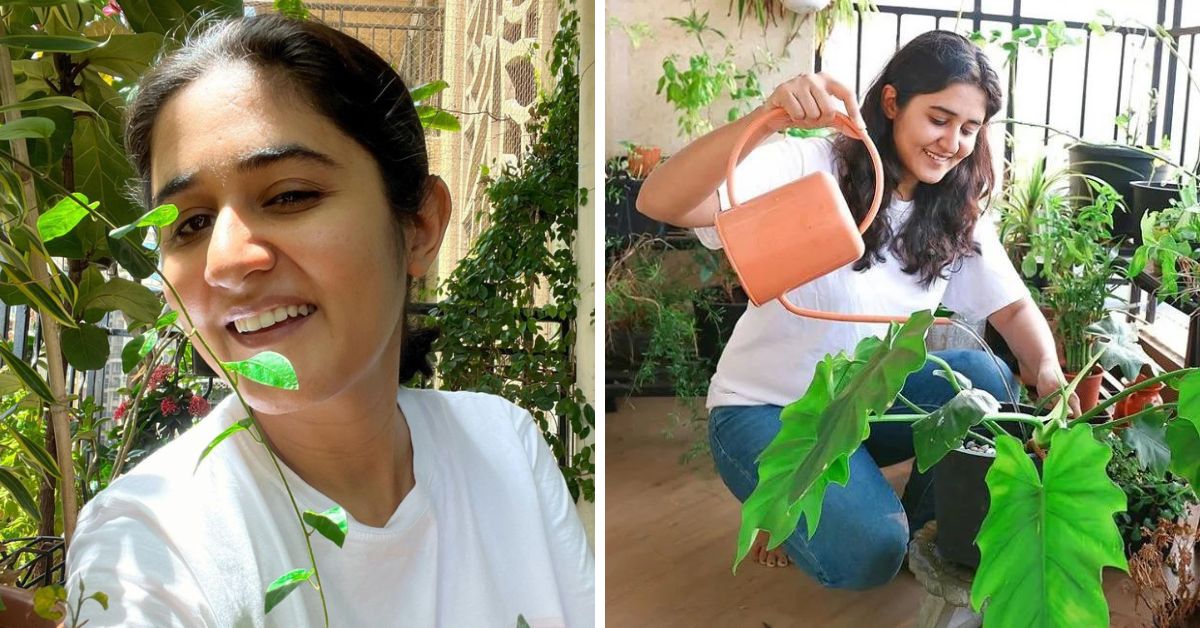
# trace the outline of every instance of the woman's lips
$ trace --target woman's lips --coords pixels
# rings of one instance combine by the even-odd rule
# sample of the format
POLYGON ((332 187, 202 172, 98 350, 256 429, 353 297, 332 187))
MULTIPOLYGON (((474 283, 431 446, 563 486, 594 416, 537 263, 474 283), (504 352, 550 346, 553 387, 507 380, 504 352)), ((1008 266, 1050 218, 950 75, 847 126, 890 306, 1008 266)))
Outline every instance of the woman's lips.
POLYGON ((295 333, 313 318, 319 314, 319 310, 313 310, 307 316, 297 317, 290 317, 269 327, 250 332, 239 332, 232 322, 226 325, 226 330, 238 344, 251 349, 261 349, 277 343, 295 333))

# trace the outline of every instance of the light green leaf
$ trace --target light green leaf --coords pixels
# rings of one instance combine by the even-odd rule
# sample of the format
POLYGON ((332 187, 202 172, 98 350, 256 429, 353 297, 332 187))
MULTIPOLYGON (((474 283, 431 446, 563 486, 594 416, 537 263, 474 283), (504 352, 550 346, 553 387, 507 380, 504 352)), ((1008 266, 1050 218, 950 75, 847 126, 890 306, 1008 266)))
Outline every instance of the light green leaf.
POLYGON ((97 370, 102 369, 107 362, 109 353, 108 333, 103 329, 93 324, 83 324, 76 328, 62 328, 62 351, 70 365, 80 371, 97 370))
POLYGON ((47 403, 54 403, 54 398, 46 381, 29 365, 13 353, 9 344, 0 342, 0 358, 21 380, 28 389, 47 403))
POLYGON ((0 468, 0 485, 11 494, 18 505, 35 521, 41 521, 41 516, 38 504, 29 491, 17 476, 8 468, 0 468))
POLYGON ((1135 451, 1137 459, 1141 467, 1150 471, 1157 477, 1161 478, 1169 466, 1171 459, 1171 451, 1166 440, 1166 412, 1162 410, 1156 410, 1147 415, 1135 418, 1127 429, 1121 431, 1121 439, 1135 451))
POLYGON ((26 117, 4 124, 0 124, 0 141, 6 141, 18 139, 47 139, 54 133, 55 125, 52 120, 42 117, 26 117))
POLYGON ((77 190, 92 199, 100 201, 99 211, 110 223, 120 225, 135 221, 140 211, 126 195, 126 183, 135 176, 132 167, 120 146, 110 137, 107 122, 98 118, 83 117, 75 119, 71 139, 74 150, 74 170, 77 190))
POLYGON ((805 516, 807 533, 811 537, 819 523, 821 503, 827 486, 831 482, 845 485, 849 472, 848 459, 869 434, 868 417, 872 414, 883 414, 894 401, 908 375, 920 369, 926 361, 924 337, 933 320, 930 311, 916 312, 903 326, 892 325, 883 341, 865 341, 856 348, 856 359, 865 360, 865 364, 853 364, 844 356, 828 356, 817 365, 816 374, 804 397, 782 409, 780 431, 759 457, 759 483, 743 506, 735 568, 745 557, 758 530, 766 530, 770 537, 768 548, 778 547, 795 531, 801 515, 805 516))
POLYGON ((85 217, 100 206, 98 201, 89 202, 86 196, 79 193, 74 196, 88 205, 80 205, 72 196, 67 196, 60 200, 50 209, 38 217, 37 224, 38 231, 44 241, 49 241, 67 234, 85 217))
POLYGON ((449 84, 443 80, 436 80, 413 88, 410 92, 411 99, 418 104, 426 100, 448 88, 449 84))
POLYGON ((76 56, 79 62, 88 61, 90 69, 134 82, 142 76, 163 48, 164 37, 157 33, 139 33, 135 34, 110 34, 104 45, 76 56))
POLYGON ((268 613, 284 599, 299 585, 309 580, 313 574, 312 569, 295 569, 281 576, 269 585, 266 592, 264 604, 264 613, 268 613))
POLYGON ((34 612, 40 617, 53 621, 60 621, 66 616, 65 612, 58 604, 67 602, 67 594, 65 588, 60 585, 49 585, 38 588, 34 594, 34 612))
POLYGON ((169 225, 178 218, 178 207, 173 204, 165 204, 157 207, 141 216, 134 222, 114 229, 109 232, 109 236, 115 239, 121 239, 136 228, 152 226, 162 227, 169 225))
POLYGON ((1181 415, 1174 420, 1170 422, 1166 430, 1166 440, 1171 452, 1171 460, 1168 468, 1173 473, 1187 480, 1196 494, 1200 496, 1200 421, 1181 415))
POLYGON ((106 593, 102 592, 97 592, 93 594, 87 599, 92 599, 96 601, 101 605, 104 610, 108 610, 108 605, 109 599, 106 593))
POLYGON ((461 130, 461 124, 457 117, 447 111, 439 109, 431 109, 421 117, 422 126, 427 129, 455 132, 461 130))
POLYGON ((93 115, 99 115, 91 106, 76 98, 64 96, 50 96, 21 101, 0 107, 0 113, 11 111, 25 111, 53 107, 62 107, 71 111, 89 113, 93 115))
POLYGON ((339 547, 342 547, 347 533, 348 525, 346 514, 342 506, 335 506, 323 512, 318 513, 307 509, 303 514, 303 521, 313 528, 323 536, 331 541, 339 547))
POLYGON ((91 50, 99 46, 100 42, 81 37, 40 34, 30 35, 12 35, 0 36, 0 44, 23 51, 27 50, 47 52, 78 53, 91 50))
POLYGON ((5 427, 17 442, 18 448, 38 467, 49 476, 61 480, 61 472, 53 457, 42 444, 35 442, 17 430, 10 424, 5 424, 5 427))
POLYGON ((249 418, 244 418, 228 427, 209 442, 204 449, 197 461, 193 473, 197 469, 201 463, 213 449, 229 437, 241 431, 248 430, 254 422, 249 418))
POLYGON ((137 363, 149 353, 157 343, 158 337, 157 329, 152 329, 147 332, 134 337, 122 348, 122 369, 124 373, 128 373, 133 370, 137 363))
POLYGON ((912 425, 914 445, 919 472, 925 472, 944 457, 948 452, 961 446, 969 428, 980 423, 986 416, 999 411, 1001 405, 988 391, 981 389, 964 389, 940 408, 927 416, 916 421, 912 425))
POLYGON ((234 362, 221 362, 224 367, 252 381, 269 386, 289 390, 295 390, 299 388, 296 374, 289 360, 284 356, 276 352, 268 351, 257 354, 246 360, 234 362))
POLYGON ((171 326, 176 323, 179 315, 177 311, 169 311, 162 315, 155 323, 155 328, 160 330, 171 326))
POLYGON ((1105 468, 1113 452, 1095 439, 1089 424, 1055 432, 1041 478, 1019 440, 1006 435, 996 438, 997 457, 986 477, 991 503, 977 539, 982 558, 972 586, 971 601, 974 610, 984 609, 987 625, 1044 628, 1068 626, 1107 626, 1110 617, 1102 586, 1102 570, 1106 566, 1128 569, 1114 515, 1126 509, 1126 496, 1108 476, 1105 468))

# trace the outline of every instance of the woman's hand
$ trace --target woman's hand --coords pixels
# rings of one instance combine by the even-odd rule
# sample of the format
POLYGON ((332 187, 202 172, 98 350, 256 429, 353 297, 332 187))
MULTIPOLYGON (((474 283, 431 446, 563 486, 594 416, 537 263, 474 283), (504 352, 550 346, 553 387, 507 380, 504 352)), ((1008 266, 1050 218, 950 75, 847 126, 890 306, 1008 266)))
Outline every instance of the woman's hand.
MULTIPOLYGON (((1036 376, 1036 387, 1039 398, 1045 398, 1050 395, 1057 395, 1060 387, 1065 386, 1067 382, 1061 368, 1057 362, 1045 362, 1038 370, 1036 376)), ((1078 397, 1073 391, 1068 400, 1071 417, 1077 417, 1081 414, 1078 397)))
POLYGON ((834 98, 841 100, 849 117, 860 127, 864 126, 855 95, 851 90, 831 77, 822 73, 807 75, 803 74, 778 86, 766 100, 762 108, 768 110, 778 107, 788 112, 791 120, 771 124, 772 131, 777 132, 790 127, 809 128, 819 128, 828 127, 833 124, 834 114, 839 112, 834 98))

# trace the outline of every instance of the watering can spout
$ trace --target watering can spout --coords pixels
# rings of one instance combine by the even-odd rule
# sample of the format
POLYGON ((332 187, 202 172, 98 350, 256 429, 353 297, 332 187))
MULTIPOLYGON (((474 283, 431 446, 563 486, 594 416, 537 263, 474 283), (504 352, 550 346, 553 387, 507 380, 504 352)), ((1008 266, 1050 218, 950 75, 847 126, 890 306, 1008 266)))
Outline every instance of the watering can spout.
MULTIPOLYGON (((875 219, 883 199, 883 169, 877 150, 866 130, 856 125, 845 114, 835 114, 835 127, 842 133, 864 142, 874 167, 874 198, 862 222, 856 223, 834 177, 826 171, 814 172, 782 187, 742 203, 736 201, 734 172, 749 139, 765 124, 787 118, 786 110, 776 108, 763 113, 750 123, 736 143, 727 168, 726 187, 731 208, 723 212, 718 209, 715 222, 728 258, 749 298, 757 306, 776 299, 789 311, 799 316, 832 321, 876 323, 905 322, 909 317, 819 311, 798 307, 786 298, 787 292, 859 259, 866 252, 862 236, 875 219)), ((935 323, 948 324, 950 319, 938 318, 935 323)))

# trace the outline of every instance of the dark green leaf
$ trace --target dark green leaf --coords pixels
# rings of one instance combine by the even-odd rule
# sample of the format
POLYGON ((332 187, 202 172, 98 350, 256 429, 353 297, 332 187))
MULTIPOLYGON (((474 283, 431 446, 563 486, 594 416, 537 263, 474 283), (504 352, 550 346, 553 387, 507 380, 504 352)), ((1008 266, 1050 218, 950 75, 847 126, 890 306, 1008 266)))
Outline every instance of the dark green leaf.
POLYGON ((313 574, 312 569, 296 569, 281 576, 268 586, 265 597, 264 613, 268 613, 284 599, 299 585, 309 580, 313 574))
POLYGON ((88 61, 90 69, 114 76, 120 77, 132 82, 140 78, 154 61, 158 53, 163 50, 164 40, 163 35, 156 33, 139 33, 135 34, 110 34, 104 45, 76 56, 79 62, 88 61))
POLYGON ((40 139, 48 138, 54 133, 55 125, 52 120, 42 117, 26 117, 18 120, 0 125, 0 140, 6 141, 10 140, 35 138, 40 139))
POLYGON ((51 107, 61 107, 71 111, 89 113, 95 115, 99 115, 90 105, 76 98, 64 96, 50 96, 27 100, 0 107, 0 113, 14 110, 19 111, 25 111, 51 107))
POLYGON ((33 34, 31 35, 12 35, 0 36, 0 44, 20 50, 26 50, 47 52, 78 53, 84 52, 98 47, 101 43, 86 38, 60 35, 33 34))
POLYGON ((136 175, 123 150, 112 138, 106 121, 97 118, 83 117, 76 119, 71 141, 74 149, 74 170, 77 190, 93 200, 100 201, 99 212, 113 224, 120 225, 135 221, 140 211, 126 195, 126 183, 136 175))
POLYGON ((157 269, 154 252, 148 250, 126 238, 117 239, 106 237, 107 244, 114 257, 124 269, 137 279, 144 279, 155 273, 157 269))
POLYGON ((38 231, 44 241, 49 241, 67 234, 85 217, 99 206, 99 201, 92 202, 80 193, 73 196, 67 196, 60 200, 51 208, 39 216, 37 222, 38 231), (87 204, 80 205, 76 198, 87 204))
POLYGON ((269 351, 257 354, 246 360, 234 362, 222 362, 224 367, 252 381, 269 386, 290 390, 295 390, 299 388, 296 374, 289 360, 284 356, 275 352, 269 351))
POLYGON ((319 513, 307 509, 303 514, 303 521, 312 527, 323 536, 331 541, 339 547, 343 546, 348 527, 346 514, 342 506, 335 506, 323 512, 319 513))
POLYGON ((1135 451, 1138 461, 1142 468, 1150 470, 1155 476, 1161 478, 1169 466, 1171 459, 1171 452, 1166 440, 1166 428, 1165 421, 1167 416, 1165 411, 1159 410, 1141 417, 1135 418, 1129 427, 1121 432, 1121 439, 1135 451))
POLYGON ((8 344, 0 342, 0 358, 21 380, 26 387, 47 403, 54 403, 54 398, 46 381, 28 364, 15 355, 8 344))
POLYGON ((78 311, 95 310, 109 311, 120 310, 135 323, 152 323, 156 321, 163 306, 161 298, 147 287, 120 277, 114 277, 88 294, 81 294, 78 311))
POLYGON ((209 442, 202 452, 196 463, 194 470, 198 469, 200 464, 214 448, 230 436, 239 432, 244 431, 249 429, 253 423, 252 419, 248 418, 244 418, 228 427, 209 442))
POLYGON ((157 329, 153 329, 131 339, 122 349, 122 369, 124 373, 130 373, 140 360, 150 353, 158 339, 157 329))
POLYGON ((19 449, 38 467, 50 477, 61 480, 61 472, 53 457, 42 444, 35 442, 17 430, 10 424, 6 424, 5 427, 17 442, 19 449))
POLYGON ((241 0, 122 0, 120 4, 124 15, 133 29, 138 33, 150 32, 164 34, 181 39, 202 15, 209 14, 213 18, 223 18, 240 17, 243 13, 243 4, 241 0))
POLYGON ((98 370, 103 368, 107 362, 109 351, 108 335, 105 330, 91 324, 83 324, 76 328, 62 328, 62 351, 70 365, 81 371, 98 370))
POLYGON ((988 415, 999 411, 1001 405, 990 393, 982 389, 964 389, 948 402, 934 412, 912 424, 914 446, 919 470, 925 472, 944 457, 948 452, 961 446, 969 428, 979 423, 988 415))
POLYGON ((20 507, 35 521, 40 521, 41 517, 39 507, 37 502, 29 491, 16 475, 9 468, 0 468, 0 485, 9 492, 20 507))
POLYGON ((530 626, 525 618, 524 618, 523 614, 519 614, 517 620, 517 628, 530 628, 530 626))

